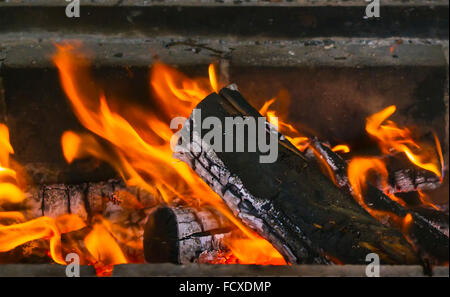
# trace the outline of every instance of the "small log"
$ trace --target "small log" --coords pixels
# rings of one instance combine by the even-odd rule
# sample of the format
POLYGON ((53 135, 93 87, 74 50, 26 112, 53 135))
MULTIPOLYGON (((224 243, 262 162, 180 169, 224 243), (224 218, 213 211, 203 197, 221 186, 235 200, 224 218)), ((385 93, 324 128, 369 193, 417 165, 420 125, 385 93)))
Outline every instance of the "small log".
POLYGON ((105 217, 111 217, 112 214, 123 210, 122 200, 129 198, 135 199, 141 208, 150 208, 156 206, 156 199, 146 192, 133 187, 127 187, 122 180, 116 179, 100 182, 91 182, 73 185, 68 184, 41 185, 29 189, 25 192, 27 197, 26 201, 29 209, 30 219, 42 216, 46 216, 54 218, 64 214, 75 214, 86 220, 92 217, 96 214, 101 214, 105 217), (128 197, 120 197, 124 195, 128 197))
MULTIPOLYGON (((440 177, 429 171, 416 166, 407 160, 407 158, 400 154, 383 156, 383 161, 385 162, 389 174, 388 181, 388 188, 384 189, 381 185, 375 185, 383 191, 387 190, 391 194, 410 192, 415 192, 419 190, 425 191, 437 189, 442 183, 440 177)), ((324 159, 332 169, 334 173, 339 185, 344 186, 347 182, 346 162, 340 155, 332 151, 330 147, 317 139, 312 139, 311 144, 324 158, 324 159)), ((314 153, 309 149, 306 154, 311 159, 315 159, 316 157, 314 153)))
MULTIPOLYGON (((175 154, 176 158, 186 162, 225 202, 237 217, 274 245, 289 263, 330 263, 330 258, 336 258, 345 263, 365 263, 367 254, 377 251, 383 263, 408 264, 420 263, 420 260, 415 251, 398 230, 382 225, 357 204, 351 196, 337 188, 329 179, 322 174, 319 167, 309 160, 290 143, 279 135, 266 131, 265 138, 276 137, 279 158, 273 163, 260 163, 261 152, 218 152, 201 138, 193 127, 199 124, 192 114, 182 129, 179 144, 181 151, 175 154), (187 151, 182 151, 185 147, 182 143, 191 143, 187 151), (193 147, 201 148, 200 152, 195 151, 193 147)), ((201 110, 201 120, 210 117, 219 118, 224 128, 225 117, 245 116, 256 118, 262 116, 244 100, 238 91, 224 87, 219 94, 214 93, 205 98, 196 108, 201 110)), ((202 135, 208 132, 207 128, 202 130, 202 135)))
POLYGON ((234 229, 228 220, 224 219, 220 214, 213 210, 198 210, 188 207, 176 207, 163 206, 155 208, 149 215, 145 226, 144 235, 144 253, 146 262, 151 263, 162 263, 169 262, 179 264, 184 264, 197 262, 201 253, 215 251, 225 250, 224 239, 231 235, 231 231, 234 229))
MULTIPOLYGON (((137 261, 143 261, 144 257, 142 246, 133 243, 143 243, 144 224, 149 213, 157 202, 156 198, 144 191, 134 187, 127 187, 123 181, 118 179, 112 179, 107 181, 82 183, 73 185, 69 184, 41 185, 26 190, 25 208, 23 210, 29 220, 42 216, 46 216, 54 218, 66 214, 76 214, 91 226, 95 223, 98 215, 100 215, 111 223, 118 227, 114 235, 124 254, 130 259, 137 261)), ((40 253, 33 242, 16 248, 19 251, 29 246, 28 250, 33 250, 33 254, 40 253)), ((90 227, 83 229, 84 235, 90 232, 90 227)), ((77 240, 82 242, 83 236, 78 236, 77 240)), ((74 234, 64 234, 63 238, 69 236, 74 234)), ((19 254, 17 252, 9 254, 19 254)))

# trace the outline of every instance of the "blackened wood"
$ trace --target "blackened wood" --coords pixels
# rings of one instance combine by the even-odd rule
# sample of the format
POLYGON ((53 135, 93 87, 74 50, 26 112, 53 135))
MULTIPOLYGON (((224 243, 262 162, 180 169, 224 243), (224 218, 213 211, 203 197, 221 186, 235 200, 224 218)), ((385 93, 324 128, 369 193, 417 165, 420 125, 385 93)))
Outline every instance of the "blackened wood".
MULTIPOLYGON (((369 184, 368 189, 364 196, 367 204, 375 209, 388 211, 401 218, 405 217, 408 213, 412 215, 413 221, 408 233, 422 257, 429 259, 428 261, 435 263, 447 262, 449 258, 449 247, 448 214, 433 210, 426 211, 415 208, 406 208, 391 199, 377 187, 369 184)), ((328 147, 316 139, 313 139, 310 144, 322 155, 334 172, 338 186, 349 194, 352 191, 346 174, 347 170, 347 163, 337 154, 328 147)))
MULTIPOLYGON (((331 259, 337 259, 344 263, 365 263, 367 254, 377 251, 383 263, 406 264, 420 263, 415 251, 398 230, 384 226, 373 218, 355 202, 351 196, 337 188, 329 179, 323 175, 317 165, 309 161, 286 140, 277 136, 278 159, 273 163, 260 163, 261 152, 217 152, 200 138, 197 132, 191 128, 196 123, 192 116, 185 124, 181 134, 185 141, 202 148, 201 152, 189 151, 179 152, 174 155, 190 165, 196 172, 226 203, 236 216, 270 242, 284 257, 289 263, 329 263, 331 259), (187 135, 193 136, 188 140, 187 135)), ((243 116, 260 117, 259 113, 248 104, 238 91, 226 88, 221 90, 220 95, 214 93, 205 98, 196 108, 201 110, 201 119, 212 116, 221 120, 224 128, 223 120, 227 117, 243 116)), ((274 137, 267 132, 266 137, 274 137)), ((208 130, 202 130, 203 136, 208 130)))
POLYGON ((212 210, 198 210, 188 207, 176 207, 162 206, 157 208, 149 214, 144 230, 144 253, 146 262, 151 263, 169 263, 184 264, 196 262, 202 252, 209 251, 217 251, 224 250, 225 246, 223 242, 224 238, 231 235, 232 228, 231 224, 218 213, 212 210))
MULTIPOLYGON (((418 167, 413 164, 405 157, 401 154, 396 154, 383 157, 385 163, 389 174, 388 179, 388 188, 386 189, 382 188, 382 185, 375 185, 383 191, 387 190, 390 193, 397 193, 412 192, 420 190, 424 191, 433 190, 441 186, 442 182, 440 177, 431 172, 418 167)), ((332 151, 330 147, 317 139, 312 139, 311 144, 324 158, 325 160, 332 169, 339 184, 344 186, 347 182, 347 168, 346 163, 340 155, 332 151)), ((314 154, 310 151, 306 153, 309 158, 316 158, 314 154)))

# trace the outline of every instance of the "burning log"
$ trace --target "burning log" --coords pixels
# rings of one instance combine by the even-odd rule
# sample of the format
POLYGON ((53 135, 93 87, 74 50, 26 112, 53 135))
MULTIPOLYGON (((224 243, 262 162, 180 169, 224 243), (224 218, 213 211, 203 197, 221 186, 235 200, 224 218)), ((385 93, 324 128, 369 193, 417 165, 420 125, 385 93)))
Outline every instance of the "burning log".
MULTIPOLYGON (((248 150, 237 153, 216 151, 214 147, 203 140, 194 126, 207 117, 217 117, 223 125, 226 117, 247 117, 255 119, 262 116, 244 100, 238 91, 226 88, 218 94, 214 93, 205 98, 196 108, 202 112, 197 119, 193 113, 180 132, 178 151, 175 156, 188 164, 221 197, 237 217, 267 240, 291 263, 330 263, 330 259, 337 259, 345 263, 365 263, 366 255, 372 252, 378 253, 383 263, 408 264, 419 263, 420 259, 413 248, 398 230, 385 226, 376 220, 355 202, 351 195, 340 190, 326 177, 322 174, 319 167, 310 161, 281 135, 266 131, 263 136, 265 140, 275 137, 278 151, 278 159, 273 163, 260 163, 260 157, 264 155, 261 151, 252 152, 248 150)), ((201 135, 207 133, 209 129, 201 129, 201 135)))
MULTIPOLYGON (((433 173, 424 169, 418 167, 407 161, 405 157, 400 154, 383 157, 383 161, 385 162, 389 173, 388 182, 388 189, 384 189, 381 184, 376 185, 380 190, 395 194, 398 193, 433 190, 441 186, 441 178, 433 173)), ((324 161, 330 166, 339 185, 343 186, 347 184, 347 165, 344 159, 339 155, 332 151, 330 147, 317 139, 312 139, 310 145, 322 156, 324 161)), ((315 159, 316 155, 309 148, 306 155, 311 159, 315 159)))
POLYGON ((27 190, 27 200, 30 210, 31 218, 46 216, 54 218, 64 214, 75 214, 85 220, 87 220, 96 214, 101 214, 105 217, 110 217, 122 209, 125 203, 125 207, 150 208, 156 205, 156 200, 148 193, 139 189, 126 186, 122 180, 115 179, 99 182, 91 182, 73 185, 69 184, 41 185, 27 190))
POLYGON ((119 179, 110 179, 112 180, 97 182, 90 182, 74 185, 66 184, 42 185, 29 189, 26 194, 29 219, 45 216, 56 218, 65 214, 76 214, 86 222, 90 222, 94 223, 99 215, 110 223, 121 227, 125 231, 114 234, 120 238, 118 244, 127 256, 138 259, 143 258, 143 253, 142 248, 131 247, 126 243, 133 242, 142 242, 143 238, 143 227, 148 214, 156 204, 156 198, 145 191, 132 187, 127 187, 123 181, 119 179))
MULTIPOLYGON (((408 209, 402 206, 390 198, 380 189, 381 185, 375 186, 369 185, 365 196, 367 203, 372 205, 376 209, 383 211, 388 211, 399 217, 404 217, 410 213, 412 217, 412 224, 408 232, 422 256, 427 258, 431 257, 435 261, 448 261, 448 235, 449 237, 448 215, 436 210, 428 210, 413 208, 408 209)), ((347 177, 347 163, 337 154, 328 147, 316 139, 313 139, 310 145, 317 150, 330 167, 335 175, 336 184, 350 194, 352 190, 347 177)), ((401 179, 394 180, 397 185, 403 184, 403 190, 406 190, 407 184, 412 185, 412 183, 400 182, 408 179, 406 174, 402 174, 409 171, 408 169, 395 171, 394 177, 402 176, 401 179)), ((431 182, 416 183, 414 188, 410 186, 409 191, 420 186, 427 189, 436 187, 436 177, 433 177, 431 182)), ((427 174, 417 169, 415 174, 424 176, 427 174)), ((307 155, 311 156, 314 154, 310 153, 307 155)), ((398 189, 398 185, 394 188, 398 189)))
POLYGON ((169 262, 179 264, 185 264, 197 261, 201 253, 224 250, 225 246, 223 240, 230 235, 233 228, 231 224, 217 212, 209 209, 198 210, 188 207, 176 207, 162 206, 153 210, 148 217, 144 232, 144 250, 145 260, 150 263, 162 263, 169 262))

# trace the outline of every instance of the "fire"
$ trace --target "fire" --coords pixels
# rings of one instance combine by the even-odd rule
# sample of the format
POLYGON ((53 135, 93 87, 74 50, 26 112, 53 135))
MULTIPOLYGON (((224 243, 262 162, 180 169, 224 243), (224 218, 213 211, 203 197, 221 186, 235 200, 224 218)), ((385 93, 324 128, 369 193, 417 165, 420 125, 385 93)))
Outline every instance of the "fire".
POLYGON ((0 252, 9 251, 20 245, 37 239, 48 238, 50 243, 50 253, 51 257, 56 263, 64 265, 66 264, 62 256, 61 249, 61 234, 66 233, 80 229, 85 226, 84 222, 76 215, 66 215, 53 219, 45 216, 19 224, 12 224, 14 225, 0 227, 0 252))
MULTIPOLYGON (((434 133, 435 147, 431 150, 429 145, 421 144, 417 141, 413 139, 410 129, 406 128, 401 128, 395 123, 387 119, 396 111, 396 107, 392 105, 368 117, 366 123, 366 132, 377 140, 379 146, 384 154, 404 153, 410 161, 410 162, 419 167, 434 173, 442 179, 443 173, 443 160, 441 147, 437 137, 434 133)), ((367 186, 368 181, 375 173, 377 180, 375 183, 379 183, 387 196, 401 205, 407 207, 404 201, 388 191, 388 171, 382 158, 372 157, 354 157, 348 164, 348 178, 355 200, 373 216, 378 220, 385 223, 389 220, 401 230, 408 241, 414 246, 414 242, 409 235, 409 230, 413 221, 412 215, 409 212, 405 217, 401 218, 389 212, 377 210, 370 207, 364 200, 364 191, 367 186)), ((422 204, 438 210, 439 208, 429 201, 428 197, 421 191, 417 191, 422 204)))
MULTIPOLYGON (((323 172, 332 180, 334 184, 337 184, 336 178, 333 171, 328 163, 320 152, 312 146, 310 146, 310 139, 304 135, 296 128, 291 124, 287 123, 285 119, 285 115, 280 115, 273 109, 270 107, 276 102, 278 98, 276 97, 265 102, 261 108, 259 109, 259 113, 267 118, 268 122, 277 128, 299 151, 303 152, 309 148, 314 154, 320 165, 323 172)), ((336 152, 348 153, 350 150, 349 146, 343 144, 333 146, 332 150, 336 152)), ((282 104, 287 105, 289 104, 287 96, 283 96, 281 101, 282 104)))
MULTIPOLYGON (((404 218, 402 218, 392 213, 371 208, 366 202, 364 198, 365 189, 366 189, 368 181, 372 174, 376 174, 381 180, 382 186, 387 184, 388 173, 384 163, 380 159, 373 157, 355 157, 348 163, 348 176, 353 196, 360 206, 361 206, 373 217, 385 224, 390 223, 398 227, 402 230, 407 230, 403 227, 412 223, 412 217, 410 214, 404 218)), ((405 202, 393 195, 388 196, 398 203, 405 206, 405 202)))
MULTIPOLYGON (((63 246, 61 240, 61 235, 85 228, 87 225, 78 215, 69 214, 62 215, 56 218, 52 218, 44 216, 28 220, 26 211, 2 211, 2 205, 7 204, 15 206, 21 210, 20 204, 26 203, 25 195, 18 185, 17 176, 16 171, 10 168, 10 155, 14 152, 9 140, 9 129, 4 125, 0 123, 0 236, 0 252, 6 252, 26 243, 37 240, 48 240, 49 244, 49 255, 54 262, 62 265, 66 264, 63 255, 63 249, 67 248, 71 250, 81 251, 75 242, 71 242, 68 247, 63 246)), ((126 263, 126 259, 115 241, 111 240, 112 235, 116 230, 105 231, 101 225, 94 225, 92 231, 85 237, 84 241, 87 249, 92 255, 84 255, 79 251, 79 255, 89 259, 93 258, 92 264, 95 265, 99 274, 103 274, 106 266, 110 264, 126 263)), ((66 151, 66 158, 74 158, 74 151, 66 151)), ((74 135, 67 135, 68 139, 74 135)))
POLYGON ((97 223, 92 227, 92 231, 84 238, 84 243, 87 249, 93 257, 95 259, 94 266, 96 269, 98 275, 103 276, 107 276, 111 275, 112 271, 112 266, 115 265, 128 263, 121 249, 116 240, 102 223, 97 223))
POLYGON ((231 251, 233 256, 237 259, 237 263, 242 264, 248 264, 271 265, 285 265, 287 264, 283 257, 279 254, 277 250, 273 249, 270 243, 263 239, 259 237, 254 239, 242 238, 233 238, 226 242, 227 246, 231 251))
MULTIPOLYGON (((221 87, 213 63, 208 68, 209 77, 190 78, 173 68, 159 62, 152 64, 149 83, 158 108, 153 111, 145 111, 133 105, 121 110, 115 110, 103 91, 94 83, 89 71, 89 60, 79 50, 80 44, 58 44, 53 60, 58 69, 62 86, 78 119, 91 133, 64 132, 61 141, 64 156, 69 164, 80 158, 93 157, 111 164, 129 186, 136 186, 160 198, 160 202, 170 204, 177 198, 192 206, 208 205, 217 209, 240 229, 241 236, 228 239, 226 243, 236 261, 243 264, 262 264, 283 265, 287 264, 278 251, 268 242, 260 237, 234 217, 222 200, 184 163, 173 159, 170 143, 173 133, 167 122, 174 117, 188 117, 194 107, 210 93, 219 91, 221 87)), ((90 232, 82 240, 87 253, 83 255, 87 262, 95 266, 99 275, 110 275, 113 265, 129 262, 120 246, 142 249, 142 242, 129 240, 127 228, 110 222, 102 217, 95 217, 90 226, 76 215, 64 215, 54 219, 45 216, 29 220, 25 211, 3 211, 2 205, 18 205, 25 202, 25 195, 18 184, 16 171, 11 167, 9 158, 14 152, 9 140, 9 129, 0 123, 0 252, 9 251, 27 242, 42 239, 48 240, 50 257, 58 264, 65 264, 61 239, 62 234, 86 228, 90 232)), ((366 131, 375 138, 384 154, 404 153, 413 164, 430 171, 442 178, 443 158, 439 141, 435 135, 435 145, 433 149, 414 140, 409 129, 400 127, 388 119, 396 110, 395 106, 391 106, 367 118, 366 131)), ((371 175, 375 174, 383 187, 387 189, 388 172, 381 158, 367 158, 355 157, 348 163, 348 178, 356 201, 376 218, 382 221, 389 220, 402 229, 406 237, 413 220, 412 214, 407 214, 404 219, 387 212, 372 209, 364 200, 364 192, 371 175)), ((310 145, 310 139, 279 116, 280 112, 270 107, 277 101, 284 98, 269 99, 261 108, 259 112, 302 152, 310 148, 326 173, 336 183, 333 171, 320 153, 310 145)), ((340 144, 331 148, 334 152, 347 153, 351 150, 348 145, 340 144)), ((135 209, 143 208, 138 202, 128 198, 124 203, 135 209)), ((418 193, 423 204, 434 207, 423 192, 418 193)), ((388 195, 400 205, 405 205, 404 201, 394 195, 388 195)), ((82 250, 76 243, 71 242, 68 249, 82 250)))
MULTIPOLYGON (((75 159, 91 156, 109 163, 113 166, 129 186, 137 186, 160 198, 161 203, 171 203, 175 197, 181 199, 186 203, 193 206, 212 205, 238 227, 248 239, 266 243, 246 249, 247 253, 259 254, 252 264, 265 263, 270 264, 275 254, 282 257, 269 243, 260 238, 233 216, 222 200, 194 173, 188 165, 173 158, 170 143, 173 132, 167 123, 174 117, 188 117, 192 110, 203 98, 220 88, 213 64, 209 66, 209 79, 204 77, 191 79, 173 68, 159 62, 152 65, 150 76, 150 86, 161 112, 144 112, 139 108, 130 106, 120 112, 112 110, 102 90, 95 86, 88 70, 87 58, 79 50, 79 44, 58 45, 53 60, 59 71, 61 83, 79 121, 97 136, 66 131, 61 140, 64 156, 69 163, 75 159), (107 140, 110 146, 100 142, 97 137, 107 140), (89 82, 90 87, 86 89, 83 82, 89 82), (124 115, 132 115, 131 119, 124 115)), ((100 258, 111 258, 112 254, 119 253, 118 249, 107 251, 102 255, 94 252, 99 242, 92 235, 88 241, 94 247, 90 250, 100 258)), ((105 236, 103 227, 96 226, 93 231, 100 236, 105 236)), ((122 263, 123 258, 117 257, 110 264, 122 263)), ((238 247, 245 242, 236 241, 233 246, 238 247)))
MULTIPOLYGON (((436 134, 434 134, 435 148, 431 149, 429 145, 421 144, 419 146, 418 141, 413 139, 410 129, 406 128, 401 128, 395 123, 387 119, 396 111, 396 107, 392 105, 368 117, 366 121, 366 130, 368 134, 375 138, 384 154, 404 153, 413 164, 419 167, 432 172, 442 179, 443 161, 441 146, 436 134)), ((353 191, 354 196, 358 203, 368 209, 363 200, 363 188, 370 172, 376 172, 380 179, 382 188, 385 189, 385 194, 402 206, 407 206, 404 201, 388 191, 388 172, 384 163, 381 158, 364 158, 356 157, 351 160, 348 165, 348 178, 353 191)), ((419 197, 423 204, 436 209, 438 208, 429 201, 426 195, 418 190, 419 197)), ((374 216, 378 214, 374 213, 374 216)))
POLYGON ((431 202, 430 199, 427 194, 420 190, 418 190, 417 193, 422 204, 430 207, 438 211, 441 209, 436 205, 431 202))
POLYGON ((332 148, 332 151, 335 152, 349 153, 350 151, 350 147, 347 145, 346 145, 340 144, 342 145, 337 145, 332 148))
POLYGON ((396 106, 392 105, 367 118, 366 125, 366 132, 377 140, 381 149, 384 154, 391 154, 399 152, 404 153, 411 162, 417 166, 432 172, 442 178, 442 170, 443 166, 441 149, 437 137, 435 137, 436 143, 436 149, 431 150, 424 145, 419 145, 412 137, 411 131, 407 128, 400 128, 393 121, 387 120, 396 110, 396 106))
POLYGON ((0 252, 8 251, 27 242, 39 239, 49 239, 50 249, 50 256, 56 263, 65 264, 64 260, 61 253, 61 244, 60 240, 61 234, 73 231, 84 227, 84 223, 77 216, 71 215, 62 216, 56 219, 45 217, 41 217, 27 221, 25 212, 19 211, 2 211, 2 205, 9 204, 18 207, 25 199, 25 195, 18 185, 17 176, 16 171, 10 167, 10 156, 14 151, 10 143, 9 136, 9 130, 6 125, 0 123, 0 224, 0 252))
POLYGON ((10 203, 15 204, 20 203, 24 200, 25 196, 21 189, 17 185, 17 180, 16 171, 10 168, 10 155, 15 153, 10 143, 9 136, 9 130, 7 126, 3 124, 0 124, 0 208, 3 203, 10 203))
POLYGON ((218 93, 219 91, 218 80, 216 75, 216 71, 214 65, 215 64, 210 64, 208 70, 209 75, 209 79, 211 87, 214 91, 214 92, 218 93))
MULTIPOLYGON (((298 130, 292 125, 281 119, 280 115, 273 109, 269 109, 271 106, 278 98, 275 97, 265 102, 261 108, 260 107, 259 113, 267 118, 268 122, 278 129, 288 140, 302 152, 308 148, 309 144, 309 138, 301 134, 299 130, 298 130)), ((284 99, 282 103, 287 104, 288 100, 284 99)))

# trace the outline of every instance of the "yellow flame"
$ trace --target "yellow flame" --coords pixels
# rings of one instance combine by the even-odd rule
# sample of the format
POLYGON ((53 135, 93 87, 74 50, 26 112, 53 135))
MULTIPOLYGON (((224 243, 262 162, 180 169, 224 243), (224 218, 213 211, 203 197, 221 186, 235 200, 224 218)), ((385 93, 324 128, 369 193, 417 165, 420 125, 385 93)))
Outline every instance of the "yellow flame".
MULTIPOLYGON (((442 177, 441 169, 443 164, 436 156, 423 149, 412 137, 410 130, 406 128, 399 128, 394 122, 386 120, 396 111, 396 105, 392 105, 367 118, 366 125, 366 131, 377 140, 380 147, 384 153, 389 154, 395 152, 403 152, 411 162, 417 166, 432 172, 438 176, 442 177)), ((436 142, 438 154, 442 155, 439 143, 436 136, 436 142)))

